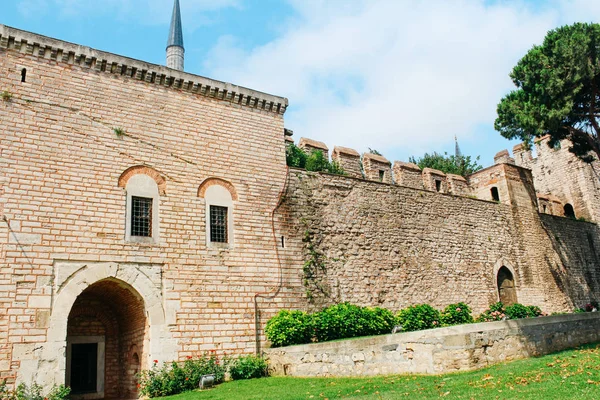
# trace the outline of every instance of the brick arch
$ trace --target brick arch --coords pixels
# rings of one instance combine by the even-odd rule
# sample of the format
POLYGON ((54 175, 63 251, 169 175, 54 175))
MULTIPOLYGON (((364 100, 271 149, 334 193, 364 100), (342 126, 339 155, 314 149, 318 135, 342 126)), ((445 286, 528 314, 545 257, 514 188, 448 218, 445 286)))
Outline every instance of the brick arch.
POLYGON ((147 166, 141 165, 137 165, 129 168, 122 173, 118 180, 118 187, 125 188, 130 178, 135 175, 139 174, 143 174, 147 175, 153 179, 156 183, 158 187, 160 196, 166 194, 166 180, 159 172, 152 168, 147 166))
POLYGON ((231 195, 233 201, 238 201, 238 196, 234 186, 229 182, 223 179, 219 178, 212 178, 212 177, 204 180, 200 185, 198 189, 198 197, 204 198, 206 190, 211 186, 218 185, 222 186, 228 190, 231 195))

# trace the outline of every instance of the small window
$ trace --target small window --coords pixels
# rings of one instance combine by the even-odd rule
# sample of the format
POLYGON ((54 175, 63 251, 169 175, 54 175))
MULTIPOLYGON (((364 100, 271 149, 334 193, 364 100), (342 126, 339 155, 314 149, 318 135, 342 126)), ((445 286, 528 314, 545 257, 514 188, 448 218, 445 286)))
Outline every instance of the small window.
POLYGON ((227 207, 211 205, 210 208, 210 241, 220 243, 227 243, 227 219, 228 209, 227 207))
POLYGON ((500 201, 500 199, 498 189, 497 187, 493 187, 491 188, 491 192, 492 200, 495 201, 500 201))
POLYGON ((440 192, 441 190, 441 180, 436 179, 435 182, 435 187, 437 192, 440 192))
POLYGON ((151 198, 132 196, 131 201, 132 201, 131 218, 131 236, 152 237, 152 207, 153 199, 151 198))
POLYGON ((385 172, 384 170, 379 170, 379 181, 382 182, 384 178, 385 172))
POLYGON ((23 68, 21 71, 21 81, 22 83, 26 82, 26 76, 27 72, 26 68, 23 68))
POLYGON ((545 205, 542 206, 543 210, 543 213, 547 213, 547 206, 545 205))

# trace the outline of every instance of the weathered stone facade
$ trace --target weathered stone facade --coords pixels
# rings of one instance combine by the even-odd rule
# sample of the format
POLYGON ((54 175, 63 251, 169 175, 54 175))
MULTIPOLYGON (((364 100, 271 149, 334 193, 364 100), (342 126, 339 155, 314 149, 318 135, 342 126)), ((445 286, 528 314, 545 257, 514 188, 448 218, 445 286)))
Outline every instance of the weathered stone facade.
MULTIPOLYGON (((48 384, 70 382, 74 352, 90 344, 99 364, 95 398, 135 398, 134 374, 158 361, 181 360, 209 350, 239 354, 257 351, 266 343, 261 331, 267 319, 281 308, 307 309, 339 301, 385 306, 395 310, 410 304, 426 302, 439 307, 465 300, 478 312, 503 296, 498 284, 499 270, 507 272, 514 295, 520 302, 540 305, 546 312, 564 310, 600 296, 598 263, 599 233, 596 224, 541 214, 530 170, 510 163, 510 157, 466 179, 398 162, 392 164, 382 156, 360 153, 338 146, 331 153, 349 175, 341 176, 288 169, 285 165, 285 143, 292 133, 283 128, 286 99, 10 28, 0 26, 0 92, 6 92, 0 102, 0 379, 48 384), (306 266, 315 274, 306 281, 306 266)), ((591 186, 584 186, 581 206, 573 200, 575 210, 597 210, 591 186)), ((328 150, 323 143, 304 139, 303 147, 328 150)))

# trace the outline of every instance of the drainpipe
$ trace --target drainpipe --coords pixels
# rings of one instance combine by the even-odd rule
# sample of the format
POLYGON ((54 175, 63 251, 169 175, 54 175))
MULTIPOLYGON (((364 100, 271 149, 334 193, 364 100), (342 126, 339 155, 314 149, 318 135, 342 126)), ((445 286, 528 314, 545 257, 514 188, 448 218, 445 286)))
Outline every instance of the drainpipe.
POLYGON ((281 261, 279 253, 279 246, 275 230, 275 214, 283 202, 283 198, 288 186, 289 178, 289 167, 286 166, 286 176, 284 184, 279 194, 277 204, 271 212, 271 223, 273 243, 275 244, 276 256, 279 269, 279 273, 278 284, 274 291, 270 292, 259 292, 255 293, 254 298, 255 324, 255 342, 256 356, 261 356, 260 335, 260 318, 259 314, 260 312, 258 304, 258 298, 269 299, 274 299, 279 293, 283 285, 283 274, 281 261))

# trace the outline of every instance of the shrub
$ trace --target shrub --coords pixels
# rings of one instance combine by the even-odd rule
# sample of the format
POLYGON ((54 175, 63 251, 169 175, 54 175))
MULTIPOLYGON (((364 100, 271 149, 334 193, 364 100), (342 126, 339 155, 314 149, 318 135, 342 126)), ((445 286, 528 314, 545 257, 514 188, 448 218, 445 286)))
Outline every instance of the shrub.
POLYGON ((49 393, 44 397, 41 386, 36 383, 29 385, 22 383, 13 391, 8 388, 5 379, 0 385, 0 399, 5 400, 63 400, 67 399, 71 389, 63 385, 53 386, 49 393))
POLYGON ((400 311, 397 316, 398 321, 402 326, 402 331, 412 331, 435 328, 440 326, 440 312, 427 304, 417 305, 411 306, 400 311))
POLYGON ((506 319, 507 317, 505 313, 504 306, 500 301, 491 305, 488 310, 486 310, 477 318, 477 322, 483 322, 498 321, 506 319))
POLYGON ((286 146, 286 164, 291 167, 303 168, 309 171, 320 172, 320 171, 343 175, 344 173, 343 168, 335 161, 330 162, 321 150, 312 150, 311 152, 307 153, 302 149, 292 143, 286 146))
POLYGON ((265 330, 266 335, 273 347, 278 347, 299 344, 310 343, 314 333, 313 317, 302 311, 294 311, 282 310, 269 320, 266 325, 265 330))
POLYGON ((268 367, 267 362, 263 358, 251 355, 238 357, 231 365, 229 371, 233 380, 248 379, 264 377, 268 376, 268 367))
POLYGON ((519 319, 526 318, 530 317, 530 310, 525 306, 519 303, 515 303, 505 307, 505 314, 507 315, 508 319, 519 319))
POLYGON ((151 369, 142 371, 139 376, 139 381, 140 393, 142 396, 155 397, 159 397, 172 395, 198 388, 200 380, 203 375, 211 374, 215 374, 215 383, 223 382, 226 366, 222 365, 214 352, 209 355, 205 355, 197 359, 189 358, 181 364, 176 362, 164 363, 162 367, 158 367, 158 361, 155 360, 151 369))
POLYGON ((470 307, 466 304, 462 302, 448 305, 440 314, 440 320, 443 325, 448 326, 452 325, 465 324, 475 322, 472 316, 470 307))
POLYGON ((296 144, 291 143, 286 146, 286 162, 288 166, 300 168, 305 168, 306 160, 308 156, 302 149, 295 145, 296 144))
POLYGON ((333 340, 343 338, 349 338, 359 336, 365 331, 368 324, 366 320, 365 315, 360 307, 349 303, 342 303, 325 308, 319 312, 314 314, 315 334, 318 342, 333 340))
POLYGON ((366 307, 362 308, 363 316, 366 321, 366 325, 361 335, 367 336, 368 335, 379 335, 381 334, 390 333, 396 324, 396 319, 393 313, 387 309, 378 307, 372 308, 366 307))
POLYGON ((543 316, 544 314, 540 308, 541 307, 535 306, 525 306, 528 308, 530 317, 536 317, 543 316))

